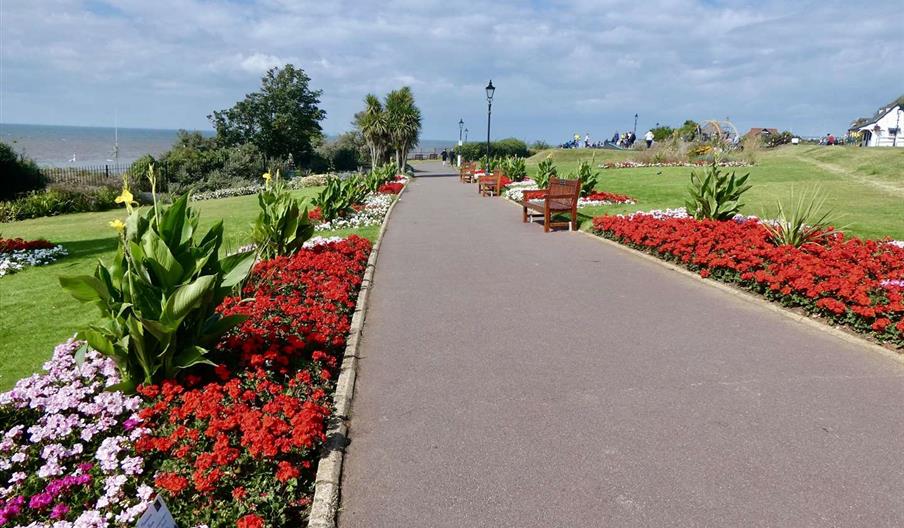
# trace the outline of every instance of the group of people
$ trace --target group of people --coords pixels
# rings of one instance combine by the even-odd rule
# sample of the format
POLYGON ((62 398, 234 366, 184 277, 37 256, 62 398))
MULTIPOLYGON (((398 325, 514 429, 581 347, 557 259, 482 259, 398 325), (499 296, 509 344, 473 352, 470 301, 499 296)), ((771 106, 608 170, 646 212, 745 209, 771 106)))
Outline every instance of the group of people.
MULTIPOLYGON (((586 133, 582 139, 581 134, 575 134, 572 140, 562 144, 559 148, 603 148, 609 146, 613 146, 621 148, 632 148, 637 141, 637 137, 633 130, 622 133, 616 131, 610 140, 593 142, 590 137, 589 133, 586 133)), ((651 129, 644 136, 647 148, 653 147, 654 139, 654 135, 651 129)))

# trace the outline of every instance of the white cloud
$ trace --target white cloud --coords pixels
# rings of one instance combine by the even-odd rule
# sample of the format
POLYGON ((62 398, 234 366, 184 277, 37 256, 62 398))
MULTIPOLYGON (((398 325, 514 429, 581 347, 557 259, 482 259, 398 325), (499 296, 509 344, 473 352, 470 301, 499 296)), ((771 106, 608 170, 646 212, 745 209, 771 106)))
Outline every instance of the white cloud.
POLYGON ((100 0, 49 0, 42 2, 6 2, 2 4, 3 122, 98 123, 96 116, 113 102, 130 111, 119 118, 131 126, 205 127, 207 113, 228 106, 256 87, 264 70, 290 62, 306 69, 315 88, 324 90, 325 128, 333 133, 346 129, 366 92, 383 93, 403 83, 411 85, 425 116, 424 138, 456 137, 458 117, 463 117, 476 138, 485 125, 486 104, 482 88, 491 77, 497 87, 493 121, 494 135, 561 140, 576 129, 606 134, 633 124, 633 113, 640 113, 640 127, 730 115, 740 126, 775 126, 812 134, 838 129, 901 93, 904 77, 898 64, 904 50, 899 28, 904 11, 900 0, 877 0, 867 3, 784 2, 779 0, 650 0, 643 2, 580 0, 537 2, 464 0, 453 6, 443 0, 394 0, 390 2, 259 0, 255 2, 210 2, 202 0, 119 0, 105 8, 100 0))

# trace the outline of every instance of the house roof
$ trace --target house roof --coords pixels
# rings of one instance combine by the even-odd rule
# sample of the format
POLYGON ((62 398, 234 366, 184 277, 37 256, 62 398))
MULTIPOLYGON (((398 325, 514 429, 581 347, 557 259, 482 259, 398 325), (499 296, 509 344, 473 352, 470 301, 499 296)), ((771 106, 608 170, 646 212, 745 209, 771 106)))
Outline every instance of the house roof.
POLYGON ((879 108, 873 116, 869 118, 863 117, 857 119, 851 123, 850 130, 860 129, 861 128, 877 122, 890 111, 897 106, 904 108, 904 94, 890 103, 879 108))
POLYGON ((746 136, 766 134, 778 134, 779 132, 777 128, 769 128, 753 127, 744 135, 746 136))

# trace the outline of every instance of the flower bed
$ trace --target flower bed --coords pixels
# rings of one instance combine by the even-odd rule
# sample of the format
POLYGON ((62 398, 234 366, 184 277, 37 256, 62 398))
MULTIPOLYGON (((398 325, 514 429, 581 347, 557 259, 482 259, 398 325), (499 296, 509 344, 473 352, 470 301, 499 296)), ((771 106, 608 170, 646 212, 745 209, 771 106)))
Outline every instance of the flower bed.
POLYGON ((593 219, 593 231, 600 235, 682 265, 707 277, 735 284, 790 307, 796 307, 888 342, 904 347, 904 249, 888 241, 865 240, 836 233, 822 245, 810 244, 797 248, 790 246, 775 246, 759 219, 737 216, 734 221, 723 222, 691 219, 682 211, 639 213, 628 216, 603 216, 593 219))
MULTIPOLYGON (((626 160, 625 161, 607 162, 599 165, 598 167, 604 169, 643 168, 680 167, 702 167, 711 165, 713 163, 708 160, 699 160, 691 162, 667 162, 649 163, 626 160)), ((722 167, 742 167, 751 166, 749 162, 724 160, 717 162, 717 166, 722 167)))
POLYGON ((0 525, 25 526, 51 526, 59 528, 117 525, 133 525, 146 507, 153 491, 145 482, 145 460, 133 452, 134 441, 145 431, 136 412, 141 402, 141 397, 125 397, 122 393, 105 391, 106 387, 119 382, 113 361, 89 351, 79 365, 73 353, 82 343, 70 341, 57 347, 51 360, 44 365, 45 372, 19 381, 11 391, 0 395, 0 525))
POLYGON ((394 195, 388 194, 379 193, 368 195, 365 199, 362 207, 353 213, 345 217, 335 219, 330 222, 323 222, 315 226, 315 230, 321 231, 354 228, 358 228, 375 225, 379 225, 388 212, 391 205, 394 199, 394 195))
POLYGON ((241 297, 227 299, 219 309, 224 315, 243 314, 249 318, 222 340, 218 348, 222 363, 208 380, 188 376, 183 384, 166 383, 141 389, 152 403, 140 413, 151 433, 138 441, 138 450, 158 468, 153 480, 164 495, 180 526, 224 526, 266 524, 277 526, 302 523, 312 495, 318 450, 325 440, 326 423, 331 411, 329 397, 344 349, 347 332, 371 246, 368 240, 354 236, 338 242, 321 242, 290 257, 281 257, 259 263, 241 297))
POLYGON ((394 182, 389 182, 391 183, 386 183, 380 186, 378 190, 379 193, 390 194, 399 194, 404 187, 404 183, 394 182))
POLYGON ((78 342, 59 346, 45 373, 20 381, 14 390, 0 396, 0 525, 62 527, 134 525, 156 491, 164 497, 179 526, 246 527, 301 525, 308 513, 317 461, 331 411, 331 397, 371 245, 369 241, 353 235, 347 239, 315 237, 293 256, 258 262, 240 297, 227 298, 217 310, 225 315, 244 315, 248 318, 219 341, 213 357, 221 366, 197 370, 179 380, 140 388, 141 396, 131 397, 103 390, 118 380, 113 362, 89 351, 80 367, 75 358, 78 342))
MULTIPOLYGON (((626 195, 601 191, 592 193, 586 197, 579 198, 578 207, 602 206, 620 204, 633 204, 637 202, 634 199, 626 195)), ((504 195, 508 199, 516 201, 522 201, 523 199, 534 200, 539 200, 543 198, 543 191, 537 189, 536 183, 531 180, 526 180, 521 182, 516 182, 508 185, 504 195)))
POLYGON ((62 245, 55 245, 45 240, 38 240, 28 241, 21 239, 0 239, 0 277, 20 271, 26 267, 45 265, 51 263, 69 254, 62 245))

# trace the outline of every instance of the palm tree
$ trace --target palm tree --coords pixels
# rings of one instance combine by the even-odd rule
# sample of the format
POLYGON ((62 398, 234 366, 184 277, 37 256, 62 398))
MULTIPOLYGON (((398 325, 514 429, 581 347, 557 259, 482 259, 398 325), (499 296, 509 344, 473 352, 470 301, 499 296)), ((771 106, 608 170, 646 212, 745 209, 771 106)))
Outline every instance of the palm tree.
POLYGON ((388 138, 387 115, 378 97, 373 94, 367 94, 364 99, 365 109, 355 115, 355 124, 362 134, 369 148, 372 166, 375 167, 382 163, 384 154, 387 149, 388 138))
POLYGON ((407 163, 407 156, 411 148, 418 142, 421 129, 421 113, 415 104, 413 94, 408 86, 393 91, 387 94, 384 107, 387 118, 387 125, 392 147, 394 151, 396 164, 403 171, 407 163))

